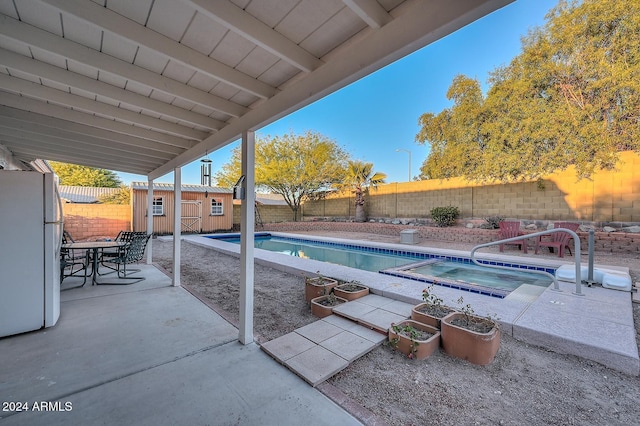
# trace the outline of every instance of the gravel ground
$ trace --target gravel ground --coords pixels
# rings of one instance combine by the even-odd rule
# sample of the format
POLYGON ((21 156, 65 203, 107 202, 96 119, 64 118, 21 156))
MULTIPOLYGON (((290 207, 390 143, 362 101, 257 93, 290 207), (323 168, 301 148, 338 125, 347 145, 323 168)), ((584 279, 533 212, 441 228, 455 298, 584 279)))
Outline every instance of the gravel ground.
MULTIPOLYGON (((503 334, 500 350, 490 366, 479 367, 448 356, 440 351, 424 361, 413 361, 383 345, 356 361, 327 382, 357 404, 375 414, 371 423, 397 425, 625 425, 638 424, 640 417, 640 377, 629 376, 574 356, 563 355, 523 343, 503 334)), ((254 320, 257 341, 268 341, 316 320, 310 313, 304 298, 303 277, 284 273, 261 265, 255 265, 255 302, 254 320)), ((229 320, 238 323, 240 259, 187 243, 182 243, 182 283, 200 294, 229 320)), ((640 265, 636 256, 598 254, 595 262, 630 267, 634 281, 640 281, 640 265)), ((167 269, 171 267, 171 243, 153 240, 154 261, 167 269)), ((397 243, 398 238, 366 234, 344 235, 339 237, 397 243)), ((430 241, 422 245, 468 250, 470 245, 430 241)), ((636 330, 640 330, 640 306, 636 304, 633 311, 636 330)), ((511 249, 508 254, 518 255, 517 250, 511 249)))

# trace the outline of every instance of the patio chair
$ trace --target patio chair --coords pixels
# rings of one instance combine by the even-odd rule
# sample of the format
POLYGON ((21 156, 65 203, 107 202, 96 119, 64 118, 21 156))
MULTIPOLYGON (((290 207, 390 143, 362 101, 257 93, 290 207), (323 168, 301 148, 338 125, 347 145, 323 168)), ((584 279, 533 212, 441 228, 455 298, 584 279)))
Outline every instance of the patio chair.
MULTIPOLYGON (((79 277, 80 272, 83 272, 83 283, 76 287, 80 287, 85 285, 87 277, 87 270, 89 263, 89 258, 88 251, 84 250, 84 251, 65 248, 60 248, 60 282, 62 282, 65 278, 73 276, 79 277)), ((62 236, 62 244, 72 243, 74 241, 70 234, 65 229, 62 236)))
MULTIPOLYGON (((517 237, 522 235, 520 231, 520 221, 500 221, 499 224, 499 228, 498 239, 500 240, 517 237)), ((522 249, 525 254, 527 254, 527 238, 523 238, 520 240, 516 240, 511 242, 499 244, 499 251, 503 253, 505 245, 518 245, 522 249)))
MULTIPOLYGON (((114 241, 121 242, 130 243, 135 235, 146 235, 146 233, 144 232, 124 231, 120 231, 117 235, 114 241)), ((116 258, 120 256, 120 253, 118 249, 104 249, 101 254, 100 263, 109 268, 114 270, 116 269, 103 263, 108 261, 108 259, 116 258)))
POLYGON ((136 283, 145 279, 144 277, 131 277, 129 276, 140 271, 140 269, 127 269, 127 265, 138 262, 142 259, 150 236, 142 232, 135 232, 128 243, 119 249, 117 257, 109 257, 102 259, 100 263, 112 269, 116 272, 118 279, 127 280, 126 282, 111 282, 97 283, 100 284, 127 285, 136 283))
MULTIPOLYGON (((549 235, 547 239, 543 239, 543 235, 536 240, 535 254, 538 254, 539 248, 542 247, 548 247, 551 253, 556 248, 559 257, 563 258, 565 248, 569 250, 569 254, 572 255, 570 247, 570 242, 572 238, 571 234, 564 232, 558 232, 549 235)), ((579 224, 568 222, 557 222, 553 225, 555 229, 561 228, 570 230, 576 232, 579 228, 579 224)))

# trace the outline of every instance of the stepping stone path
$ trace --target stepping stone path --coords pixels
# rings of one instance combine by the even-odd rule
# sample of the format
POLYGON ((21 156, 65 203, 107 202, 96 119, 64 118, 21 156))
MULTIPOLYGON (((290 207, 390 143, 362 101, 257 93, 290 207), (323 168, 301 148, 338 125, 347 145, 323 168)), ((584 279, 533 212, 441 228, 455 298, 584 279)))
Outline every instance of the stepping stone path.
POLYGON ((314 387, 341 371, 356 359, 364 355, 383 343, 387 338, 390 325, 409 318, 413 305, 373 294, 370 294, 357 300, 341 304, 333 310, 334 314, 297 329, 292 332, 265 343, 260 347, 267 353, 280 363, 286 366, 314 387))

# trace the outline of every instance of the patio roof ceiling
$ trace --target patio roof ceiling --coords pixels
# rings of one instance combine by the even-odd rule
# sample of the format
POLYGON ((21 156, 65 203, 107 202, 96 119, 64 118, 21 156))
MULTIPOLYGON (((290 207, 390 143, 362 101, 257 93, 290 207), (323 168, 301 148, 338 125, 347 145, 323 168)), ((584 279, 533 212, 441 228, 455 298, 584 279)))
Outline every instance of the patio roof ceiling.
POLYGON ((146 175, 154 179, 238 139, 244 131, 258 129, 349 84, 507 4, 513 0, 180 0, 0 0, 0 144, 6 146, 17 158, 26 161, 42 158, 146 175))

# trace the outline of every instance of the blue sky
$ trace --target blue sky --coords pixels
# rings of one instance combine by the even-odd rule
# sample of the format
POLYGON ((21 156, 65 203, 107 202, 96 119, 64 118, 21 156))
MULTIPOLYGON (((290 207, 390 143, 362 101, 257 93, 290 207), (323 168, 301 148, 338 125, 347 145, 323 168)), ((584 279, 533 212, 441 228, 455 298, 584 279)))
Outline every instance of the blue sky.
MULTIPOLYGON (((374 163, 374 171, 384 172, 388 175, 387 182, 403 182, 409 180, 409 150, 411 154, 411 175, 416 176, 429 151, 429 146, 415 143, 415 135, 419 132, 418 119, 425 112, 438 113, 452 104, 446 99, 446 93, 454 77, 459 74, 478 79, 486 91, 488 74, 497 67, 508 64, 521 50, 521 39, 530 29, 543 24, 546 13, 557 4, 558 0, 518 0, 513 3, 410 55, 256 132, 257 137, 273 136, 288 133, 302 134, 309 130, 318 132, 334 140, 351 154, 351 158, 374 163)), ((196 161, 182 168, 182 183, 189 184, 200 184, 200 163, 196 161)), ((238 145, 239 141, 208 155, 213 162, 213 173, 231 158, 231 148, 238 145)), ((119 173, 120 178, 127 184, 133 180, 146 181, 146 176, 119 173)), ((173 183, 173 173, 155 181, 173 183)))

